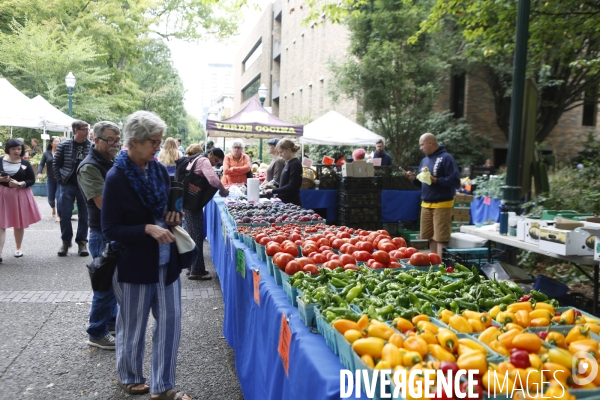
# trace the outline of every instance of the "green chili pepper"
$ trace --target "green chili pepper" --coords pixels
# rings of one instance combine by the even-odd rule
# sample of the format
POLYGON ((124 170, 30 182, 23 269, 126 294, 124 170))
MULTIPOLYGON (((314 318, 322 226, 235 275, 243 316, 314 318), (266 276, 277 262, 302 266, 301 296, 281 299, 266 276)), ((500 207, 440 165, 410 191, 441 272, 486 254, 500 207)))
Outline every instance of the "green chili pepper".
POLYGON ((331 284, 337 288, 343 288, 349 284, 345 281, 338 279, 340 278, 333 277, 330 282, 331 284))
POLYGON ((422 303, 414 293, 409 293, 408 296, 409 299, 412 306, 413 306, 417 309, 419 309, 422 305, 422 303))
POLYGON ((548 296, 543 293, 536 290, 532 290, 531 289, 530 294, 534 300, 541 302, 545 302, 548 300, 548 296))
POLYGON ((450 304, 450 307, 453 313, 456 314, 460 314, 460 308, 457 302, 456 301, 452 301, 450 304))
POLYGON ((457 280, 459 281, 456 281, 441 287, 438 289, 442 292, 453 292, 460 289, 464 286, 464 282, 461 280, 457 280))
POLYGON ((346 295, 345 299, 347 302, 351 302, 353 300, 363 291, 363 285, 360 283, 358 283, 355 287, 349 290, 347 295, 346 295))

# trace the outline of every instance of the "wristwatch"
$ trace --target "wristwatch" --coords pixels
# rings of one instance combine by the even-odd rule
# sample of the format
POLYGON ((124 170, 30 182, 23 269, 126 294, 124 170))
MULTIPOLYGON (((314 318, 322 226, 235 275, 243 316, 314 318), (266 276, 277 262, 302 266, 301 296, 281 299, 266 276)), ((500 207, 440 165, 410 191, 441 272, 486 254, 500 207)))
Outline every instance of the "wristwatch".
POLYGON ((24 182, 19 182, 19 187, 25 187, 26 185, 26 183, 24 182))

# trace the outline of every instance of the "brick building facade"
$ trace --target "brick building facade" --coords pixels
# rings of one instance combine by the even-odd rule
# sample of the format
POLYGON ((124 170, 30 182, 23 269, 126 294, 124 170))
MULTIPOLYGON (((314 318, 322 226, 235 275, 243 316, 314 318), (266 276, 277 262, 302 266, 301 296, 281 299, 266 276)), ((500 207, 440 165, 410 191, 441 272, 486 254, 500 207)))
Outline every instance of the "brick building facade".
MULTIPOLYGON (((308 14, 305 3, 301 0, 277 0, 267 7, 256 26, 238 52, 234 66, 234 113, 238 111, 250 97, 257 97, 258 87, 263 83, 269 90, 264 105, 272 107, 272 113, 284 120, 306 123, 333 109, 355 121, 358 108, 357 101, 344 99, 334 105, 328 94, 331 81, 330 62, 343 62, 349 41, 347 29, 343 25, 333 24, 323 20, 316 24, 306 25, 302 23, 308 14)), ((476 72, 460 77, 450 77, 443 81, 443 87, 434 111, 452 110, 459 116, 464 116, 475 132, 481 133, 491 138, 492 148, 489 153, 497 167, 505 163, 507 148, 507 139, 496 123, 493 96, 483 78, 476 72)), ((583 124, 583 106, 564 113, 558 124, 547 139, 549 146, 545 149, 553 152, 559 160, 565 160, 575 155, 581 148, 580 144, 590 130, 600 137, 598 122, 600 116, 599 109, 596 105, 593 109, 594 117, 587 120, 587 125, 583 124)))

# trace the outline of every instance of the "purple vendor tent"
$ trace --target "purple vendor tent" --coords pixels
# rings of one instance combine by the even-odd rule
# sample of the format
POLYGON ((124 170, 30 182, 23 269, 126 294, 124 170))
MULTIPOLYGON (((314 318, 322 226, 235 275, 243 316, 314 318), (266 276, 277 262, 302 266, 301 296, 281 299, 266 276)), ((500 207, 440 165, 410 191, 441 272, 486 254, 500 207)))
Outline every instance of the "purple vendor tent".
POLYGON ((255 138, 260 139, 264 138, 283 137, 301 137, 303 133, 303 126, 287 123, 272 115, 260 105, 259 101, 255 98, 251 98, 244 108, 238 113, 226 120, 218 121, 208 119, 206 123, 207 136, 222 137, 255 138))

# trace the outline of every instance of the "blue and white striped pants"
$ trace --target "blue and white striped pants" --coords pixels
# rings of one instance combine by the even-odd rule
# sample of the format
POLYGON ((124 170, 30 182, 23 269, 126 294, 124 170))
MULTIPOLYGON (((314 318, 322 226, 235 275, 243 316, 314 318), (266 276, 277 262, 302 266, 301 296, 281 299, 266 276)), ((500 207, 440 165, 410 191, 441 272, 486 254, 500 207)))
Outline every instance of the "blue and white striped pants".
POLYGON ((159 284, 135 284, 119 282, 116 270, 113 279, 113 289, 119 308, 116 324, 116 359, 117 375, 120 381, 125 384, 136 383, 145 383, 146 379, 143 374, 143 363, 145 347, 145 336, 150 310, 155 320, 152 336, 152 357, 150 379, 150 392, 155 395, 175 387, 176 364, 181 333, 181 284, 179 279, 165 287, 167 264, 159 267, 159 284))

